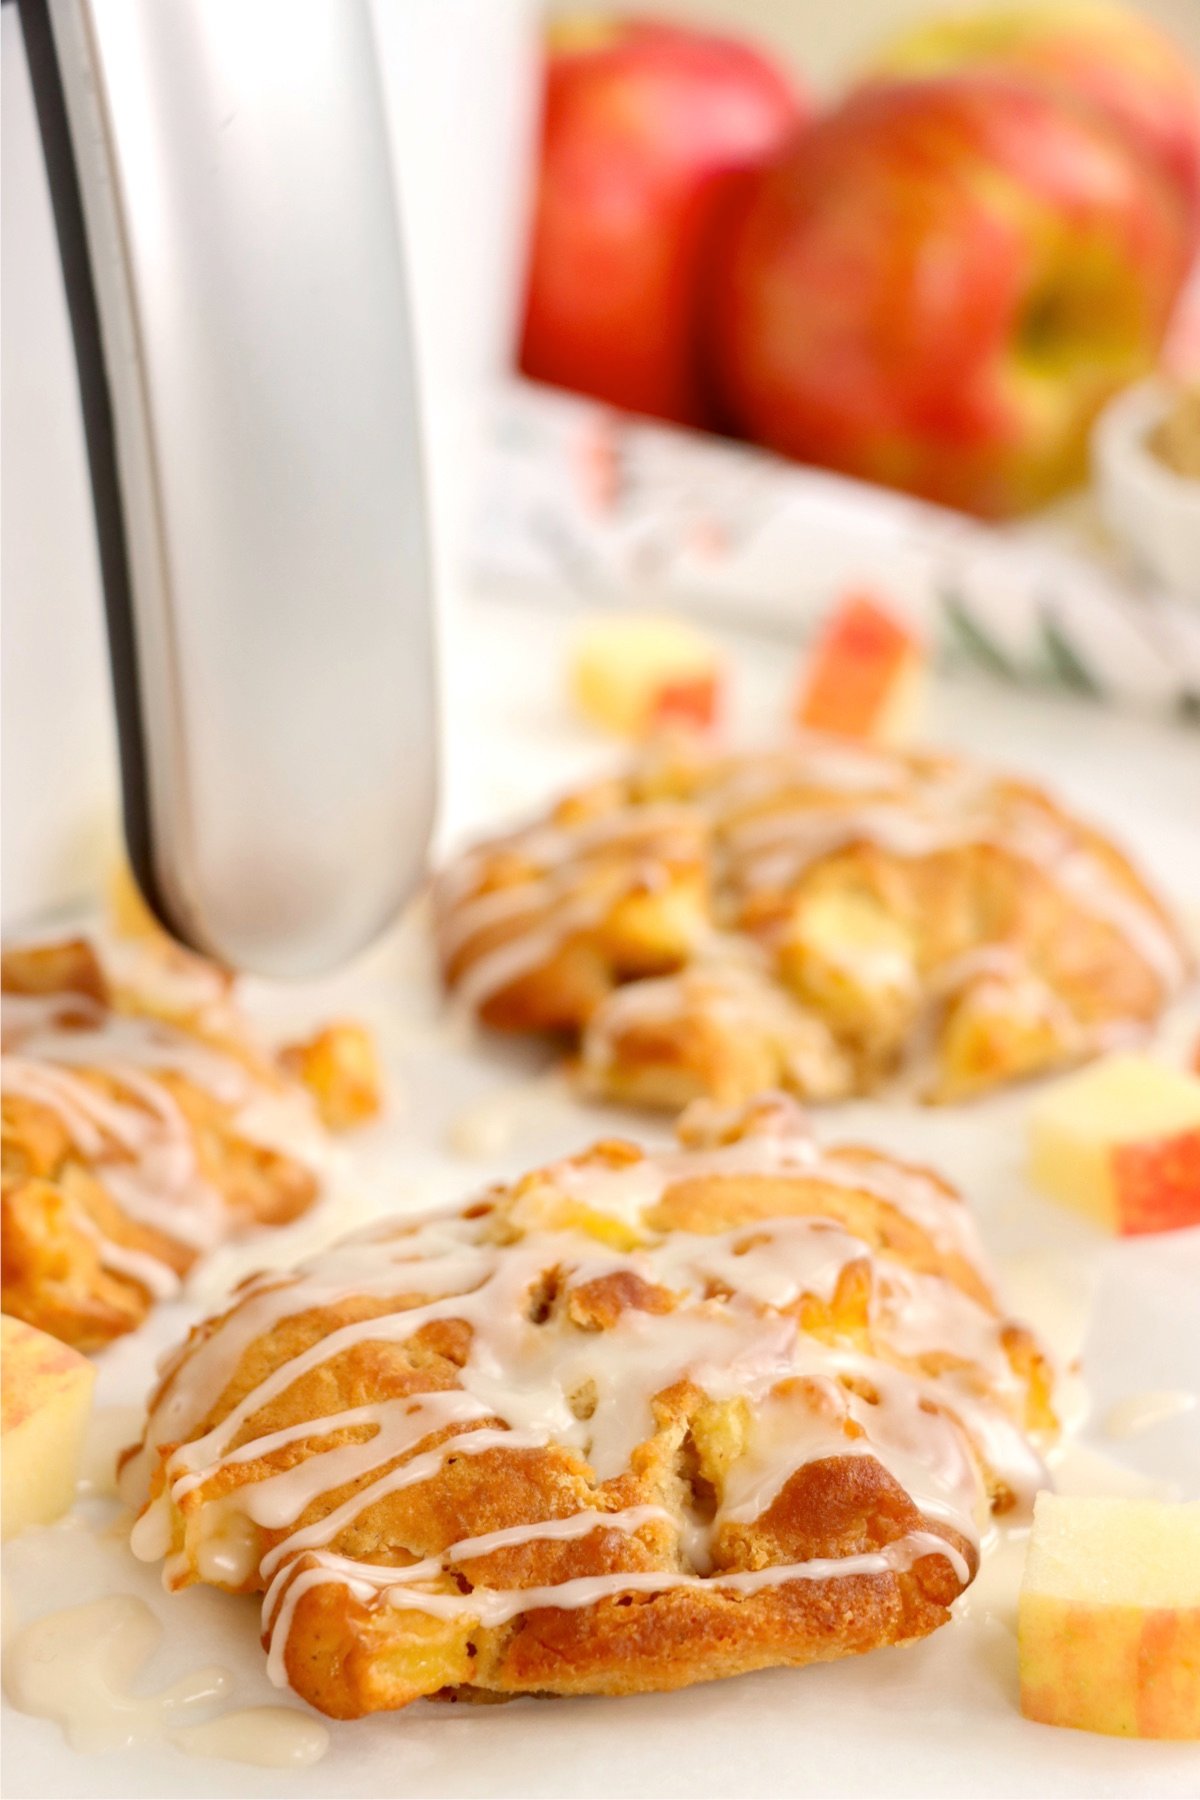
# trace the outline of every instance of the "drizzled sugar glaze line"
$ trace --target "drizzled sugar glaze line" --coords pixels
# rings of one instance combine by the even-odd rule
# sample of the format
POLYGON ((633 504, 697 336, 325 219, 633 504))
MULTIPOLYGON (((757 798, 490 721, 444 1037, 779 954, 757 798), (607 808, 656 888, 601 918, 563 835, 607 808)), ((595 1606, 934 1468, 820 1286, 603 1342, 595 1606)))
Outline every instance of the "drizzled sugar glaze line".
MULTIPOLYGON (((592 1508, 551 1519, 504 1528, 457 1541, 439 1553, 407 1565, 386 1568, 344 1556, 326 1554, 305 1567, 369 1585, 377 1594, 400 1590, 406 1592, 445 1575, 465 1563, 490 1556, 497 1551, 539 1542, 575 1540, 601 1530, 633 1535, 645 1525, 660 1522, 675 1526, 675 1516, 666 1509, 650 1503, 608 1512, 592 1508)), ((278 1558, 262 1573, 271 1577, 263 1599, 264 1623, 270 1622, 280 1597, 298 1576, 299 1568, 293 1557, 285 1564, 278 1558)))
MULTIPOLYGON (((410 1335, 434 1317, 446 1317, 494 1272, 495 1251, 473 1239, 471 1223, 452 1210, 357 1233, 290 1276, 264 1275, 245 1285, 241 1301, 221 1329, 181 1358, 152 1406, 148 1446, 183 1437, 212 1408, 246 1346, 291 1316, 358 1295, 448 1294, 449 1307, 410 1309, 376 1325, 378 1336, 410 1335)), ((780 1104, 778 1126, 716 1148, 677 1152, 616 1167, 568 1162, 547 1173, 549 1184, 595 1213, 632 1226, 673 1187, 690 1180, 722 1176, 779 1175, 859 1192, 894 1209, 917 1225, 935 1247, 956 1252, 974 1267, 981 1261, 980 1246, 968 1211, 959 1198, 926 1174, 894 1163, 821 1153, 789 1103, 780 1104)), ((670 1286, 684 1277, 678 1246, 686 1236, 677 1232, 659 1244, 651 1260, 637 1252, 610 1258, 609 1269, 628 1268, 670 1286)), ((210 1434, 219 1450, 279 1388, 255 1392, 210 1434)), ((702 1259, 701 1279, 710 1274, 725 1242, 720 1236, 685 1239, 702 1259)), ((829 1230, 828 1220, 773 1221, 775 1241, 793 1231, 829 1230)), ((594 1238, 584 1236, 577 1246, 586 1266, 595 1268, 600 1250, 594 1238)), ((181 1451, 191 1469, 205 1458, 207 1439, 181 1451)), ((527 1255, 531 1272, 552 1246, 539 1244, 527 1255)), ((846 1232, 850 1255, 871 1254, 859 1238, 846 1232)), ((739 1265, 738 1279, 743 1283, 757 1264, 753 1258, 739 1265)), ((293 1369, 291 1380, 320 1360, 318 1345, 302 1369, 293 1369)), ((728 1235, 731 1240, 745 1239, 750 1228, 728 1235)))
MULTIPOLYGON (((227 1112, 229 1130, 247 1142, 320 1168, 324 1153, 309 1097, 183 1027, 162 1018, 105 1007, 88 995, 64 992, 45 995, 3 994, 4 1055, 0 1063, 0 1083, 7 1094, 21 1096, 56 1115, 76 1150, 87 1160, 113 1201, 129 1219, 195 1254, 212 1249, 227 1233, 230 1218, 223 1197, 201 1170, 194 1132, 164 1076, 177 1076, 207 1094, 227 1112), (103 1076, 116 1093, 100 1088, 89 1076, 103 1076)), ((139 1283, 159 1299, 178 1289, 178 1276, 163 1255, 117 1243, 82 1207, 74 1208, 75 1223, 96 1243, 102 1266, 139 1283)))
MULTIPOLYGON (((509 1296, 496 1288, 522 1291, 564 1247, 574 1252, 580 1282, 624 1269, 686 1294, 691 1257, 693 1290, 715 1279, 740 1280, 743 1299, 790 1304, 802 1287, 818 1292, 829 1286, 846 1261, 871 1254, 864 1242, 848 1231, 840 1235, 841 1258, 834 1256, 830 1235, 840 1229, 829 1220, 809 1218, 771 1221, 768 1252, 757 1258, 743 1247, 764 1229, 758 1226, 716 1236, 674 1233, 656 1246, 623 1254, 604 1251, 591 1236, 567 1233, 531 1234, 517 1250, 506 1252, 469 1240, 470 1223, 448 1214, 416 1228, 402 1227, 383 1265, 378 1231, 348 1242, 291 1281, 252 1283, 228 1323, 181 1362, 152 1411, 149 1442, 185 1435, 215 1402, 244 1347, 289 1317, 360 1294, 397 1295, 445 1288, 444 1297, 342 1328, 271 1374, 205 1436, 183 1446, 174 1465, 191 1473, 219 1455, 260 1409, 298 1378, 364 1338, 401 1342, 435 1318, 485 1315, 509 1296), (748 1290, 746 1284, 760 1268, 774 1272, 775 1286, 748 1290), (814 1253, 827 1272, 825 1282, 813 1281, 814 1253), (794 1273, 797 1252, 804 1266, 794 1273)), ((720 1174, 774 1173, 788 1168, 776 1142, 759 1138, 719 1149, 611 1170, 566 1165, 556 1173, 559 1192, 586 1203, 595 1214, 621 1220, 653 1204, 674 1183, 720 1174), (629 1178, 648 1175, 639 1192, 629 1178)), ((878 1195, 903 1211, 906 1198, 923 1221, 940 1211, 953 1241, 971 1249, 969 1223, 959 1202, 914 1174, 909 1184, 895 1183, 896 1171, 889 1165, 865 1170, 857 1182, 837 1167, 834 1178, 878 1195)), ((835 1163, 815 1164, 814 1179, 835 1163)), ((795 1173, 810 1173, 796 1158, 795 1173)))
MULTIPOLYGON (((667 1570, 635 1571, 576 1578, 545 1586, 506 1590, 476 1588, 470 1595, 428 1591, 413 1582, 414 1570, 404 1570, 407 1581, 392 1580, 396 1572, 342 1557, 300 1568, 282 1588, 282 1600, 271 1590, 263 1601, 264 1635, 269 1637, 268 1676, 276 1686, 288 1686, 286 1652, 297 1604, 313 1587, 335 1583, 345 1587, 361 1604, 381 1603, 445 1619, 465 1618, 487 1629, 542 1608, 573 1611, 597 1605, 604 1600, 637 1593, 655 1595, 679 1589, 745 1595, 797 1581, 824 1581, 905 1572, 924 1556, 945 1556, 963 1586, 970 1580, 970 1568, 961 1553, 945 1539, 933 1533, 915 1531, 891 1542, 880 1551, 772 1565, 753 1571, 724 1572, 706 1577, 667 1570)), ((531 1541, 554 1534, 539 1526, 525 1534, 520 1541, 531 1541)), ((599 1515, 602 1525, 617 1521, 619 1516, 599 1515)), ((422 1579, 435 1572, 420 1564, 422 1579)), ((553 1522, 573 1526, 575 1518, 553 1522)))
POLYGON ((144 1286, 154 1299, 164 1300, 172 1298, 180 1291, 181 1283, 174 1270, 157 1256, 120 1244, 102 1232, 90 1215, 81 1206, 70 1207, 70 1217, 75 1228, 94 1242, 102 1267, 117 1275, 132 1279, 144 1286))
POLYGON ((225 1210, 219 1193, 201 1176, 191 1131, 169 1091, 137 1068, 115 1060, 97 1066, 139 1106, 113 1099, 82 1079, 80 1074, 53 1064, 9 1055, 0 1065, 0 1081, 6 1093, 19 1095, 55 1113, 77 1149, 93 1163, 113 1197, 130 1218, 193 1249, 211 1248, 221 1237, 225 1210))
MULTIPOLYGON (((819 1157, 796 1110, 780 1106, 734 1143, 610 1166, 588 1159, 560 1165, 500 1196, 514 1241, 489 1240, 489 1209, 473 1208, 370 1228, 286 1278, 261 1276, 215 1330, 170 1367, 151 1408, 143 1451, 125 1470, 126 1496, 144 1505, 132 1543, 145 1560, 167 1555, 167 1585, 189 1579, 188 1546, 228 1536, 231 1516, 278 1535, 269 1545, 243 1537, 242 1561, 226 1553, 223 1575, 237 1585, 265 1585, 264 1625, 279 1680, 297 1603, 313 1586, 338 1581, 362 1601, 500 1623, 536 1606, 582 1607, 618 1594, 700 1585, 742 1594, 779 1583, 903 1569, 925 1554, 945 1555, 964 1584, 970 1569, 954 1545, 931 1531, 913 1531, 875 1553, 744 1571, 714 1569, 712 1549, 724 1525, 759 1517, 800 1467, 828 1456, 872 1456, 894 1476, 923 1516, 976 1543, 983 1502, 981 1463, 1015 1495, 1029 1494, 1042 1478, 1041 1465, 1011 1413, 1020 1387, 1003 1351, 1003 1320, 946 1276, 918 1275, 836 1219, 811 1214, 755 1220, 719 1233, 655 1232, 645 1218, 680 1182, 718 1175, 803 1179, 819 1157), (685 1379, 716 1401, 745 1397, 758 1409, 703 1543, 680 1536, 681 1566, 574 1579, 539 1589, 439 1589, 452 1565, 524 1542, 683 1521, 657 1505, 608 1513, 597 1507, 464 1540, 402 1569, 344 1556, 337 1543, 372 1506, 437 1475, 452 1457, 553 1447, 585 1457, 600 1484, 627 1469, 634 1448, 656 1432, 652 1400, 685 1379), (458 1387, 377 1401, 254 1434, 255 1419, 302 1377, 364 1342, 405 1342, 432 1319, 458 1318, 471 1327, 458 1387), (400 1309, 339 1327, 274 1368, 200 1436, 246 1348, 287 1319, 366 1294, 395 1297, 400 1309), (895 1359, 813 1336, 800 1321, 805 1295, 829 1305, 854 1264, 871 1270, 872 1337, 882 1351, 896 1333, 895 1359), (627 1308, 602 1330, 581 1329, 571 1319, 572 1297, 622 1273, 671 1294, 673 1310, 653 1315, 627 1308), (620 1251, 585 1229, 552 1221, 563 1204, 632 1233, 637 1242, 620 1251), (558 1269, 561 1290, 549 1321, 531 1317, 527 1301, 549 1268, 558 1269), (145 1506, 156 1446, 184 1439, 165 1459, 163 1491, 145 1506), (304 1459, 283 1469, 271 1457, 303 1439, 304 1459), (350 1487, 351 1493, 313 1520, 313 1503, 350 1487), (180 1511, 186 1523, 185 1549, 170 1554, 180 1511)), ((919 1214, 964 1212, 958 1199, 913 1172, 892 1170, 889 1205, 912 1197, 919 1214)))
POLYGON ((577 824, 535 825, 469 852, 439 880, 440 942, 447 963, 459 958, 485 924, 498 925, 505 935, 456 972, 455 983, 476 1008, 552 957, 576 933, 598 925, 607 908, 603 895, 555 904, 557 888, 576 861, 583 876, 593 847, 626 845, 631 856, 643 838, 642 858, 667 873, 673 843, 654 844, 655 828, 673 831, 683 851, 689 847, 685 821, 691 820, 690 858, 741 896, 793 886, 818 859, 863 841, 901 858, 920 858, 959 847, 995 847, 1038 869, 1082 910, 1111 927, 1154 974, 1166 993, 1175 990, 1187 969, 1184 949, 1149 896, 1135 884, 1120 880, 1078 833, 968 768, 891 762, 865 750, 816 743, 768 758, 741 758, 700 772, 687 802, 641 804, 635 795, 577 824), (528 873, 518 884, 494 892, 478 891, 491 857, 507 851, 527 864, 528 873))

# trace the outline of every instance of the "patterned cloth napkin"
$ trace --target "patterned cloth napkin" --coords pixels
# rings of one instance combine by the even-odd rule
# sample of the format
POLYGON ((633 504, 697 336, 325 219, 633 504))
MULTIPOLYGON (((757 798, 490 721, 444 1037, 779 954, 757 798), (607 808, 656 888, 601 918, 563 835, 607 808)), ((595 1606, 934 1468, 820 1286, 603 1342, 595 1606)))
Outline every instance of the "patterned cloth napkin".
POLYGON ((755 449, 623 415, 584 398, 515 381, 498 394, 490 421, 473 571, 485 583, 545 589, 583 604, 643 605, 804 634, 847 587, 866 587, 904 616, 946 659, 978 665, 1005 680, 1051 684, 1089 696, 1166 710, 1200 724, 1200 607, 1146 587, 1104 563, 1101 543, 1078 549, 1083 533, 1063 518, 1001 531, 870 485, 794 464, 755 449))

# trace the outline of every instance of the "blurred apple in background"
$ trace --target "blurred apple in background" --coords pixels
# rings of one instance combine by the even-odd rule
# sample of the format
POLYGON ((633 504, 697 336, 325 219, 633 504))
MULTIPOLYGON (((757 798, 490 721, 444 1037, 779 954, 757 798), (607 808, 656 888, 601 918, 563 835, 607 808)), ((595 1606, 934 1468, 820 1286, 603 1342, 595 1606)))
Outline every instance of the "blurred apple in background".
POLYGON ((868 87, 810 129, 787 154, 748 183, 732 226, 712 322, 714 350, 732 419, 748 436, 785 453, 995 519, 1039 504, 1084 476, 1088 426, 1108 394, 1151 368, 1188 261, 1188 224, 1180 196, 1098 116, 1039 86, 983 75, 868 87))
POLYGON ((699 309, 709 271, 713 221, 729 176, 762 163, 801 122, 805 110, 792 84, 765 58, 743 43, 665 24, 598 18, 560 20, 550 31, 541 153, 520 364, 526 375, 588 393, 624 408, 692 425, 709 422, 699 342, 699 309))
POLYGON ((988 68, 1039 81, 1092 106, 1143 151, 1178 186, 1188 206, 1194 233, 1200 232, 1200 79, 1182 50, 1148 20, 1108 0, 1039 0, 1034 4, 993 7, 932 20, 886 46, 873 69, 884 77, 917 77, 988 68))

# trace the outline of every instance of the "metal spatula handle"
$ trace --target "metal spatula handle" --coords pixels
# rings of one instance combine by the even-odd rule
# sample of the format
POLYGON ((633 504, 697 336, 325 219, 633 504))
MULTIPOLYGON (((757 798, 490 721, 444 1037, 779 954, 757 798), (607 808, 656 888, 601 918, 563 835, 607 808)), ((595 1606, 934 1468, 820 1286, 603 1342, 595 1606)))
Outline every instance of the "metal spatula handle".
POLYGON ((329 968, 372 939, 410 892, 423 870, 435 796, 435 736, 431 600, 403 259, 373 42, 364 0, 48 0, 22 1, 22 16, 67 271, 100 534, 120 731, 127 835, 136 872, 151 903, 178 937, 234 965, 281 976, 329 968))

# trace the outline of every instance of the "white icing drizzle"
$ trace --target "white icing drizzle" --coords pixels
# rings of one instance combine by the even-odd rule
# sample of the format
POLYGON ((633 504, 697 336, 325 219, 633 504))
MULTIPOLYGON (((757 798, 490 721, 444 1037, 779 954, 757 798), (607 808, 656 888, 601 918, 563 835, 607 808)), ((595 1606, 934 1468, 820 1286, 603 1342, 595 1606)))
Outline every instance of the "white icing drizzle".
POLYGON ((538 910, 536 927, 508 938, 470 963, 458 986, 458 1002, 470 1011, 481 1007, 490 999, 533 972, 555 955, 573 934, 598 925, 613 902, 615 896, 609 891, 598 896, 588 895, 538 910))
POLYGON ((772 1045, 782 1071, 810 1098, 837 1097, 849 1083, 849 1067, 826 1024, 769 975, 765 958, 745 954, 754 947, 735 941, 732 948, 714 946, 714 961, 699 959, 675 975, 634 981, 614 989, 592 1014, 580 1044, 584 1082, 600 1086, 618 1059, 622 1040, 640 1029, 675 1026, 684 1031, 692 1017, 715 1022, 732 1034, 772 1045))
POLYGON ((682 803, 647 804, 633 808, 611 808, 569 823, 553 824, 540 821, 492 842, 484 849, 472 850, 438 878, 441 898, 445 901, 458 900, 471 886, 495 850, 504 850, 539 869, 547 869, 589 854, 604 853, 648 838, 661 837, 673 841, 686 837, 694 842, 698 825, 693 810, 682 803))
MULTIPOLYGON (((905 1571, 925 1555, 945 1556, 964 1585, 970 1578, 970 1568, 961 1553, 935 1533, 913 1531, 875 1552, 768 1566, 754 1571, 720 1572, 708 1576, 659 1570, 576 1578, 546 1586, 507 1590, 476 1589, 469 1595, 430 1591, 420 1585, 393 1580, 395 1572, 342 1558, 329 1558, 320 1565, 301 1568, 288 1583, 274 1624, 268 1658, 268 1673, 277 1686, 286 1685, 286 1645, 291 1621, 300 1598, 312 1587, 338 1581, 362 1602, 380 1598, 387 1604, 443 1618, 467 1618, 489 1629, 540 1607, 577 1611, 613 1597, 635 1593, 657 1594, 680 1588, 746 1594, 800 1580, 818 1581, 905 1571)), ((417 1564, 413 1571, 423 1581, 436 1571, 427 1564, 417 1564)))
POLYGON ((701 843, 702 823, 690 809, 674 804, 620 808, 567 825, 538 825, 489 847, 488 855, 507 848, 529 868, 528 877, 510 886, 471 892, 485 870, 484 852, 471 852, 440 879, 438 893, 445 915, 440 937, 441 954, 450 961, 481 932, 494 925, 514 924, 517 928, 470 962, 458 985, 460 1005, 475 1009, 552 957, 573 934, 594 927, 624 894, 659 884, 664 864, 676 859, 694 861, 701 843))
MULTIPOLYGON (((201 1170, 195 1133, 162 1076, 175 1074, 210 1095, 228 1114, 228 1128, 243 1140, 322 1169, 326 1154, 313 1107, 304 1092, 275 1077, 265 1064, 254 1066, 183 1026, 154 1016, 109 1009, 86 995, 65 992, 46 995, 3 994, 4 1055, 0 1073, 2 1088, 53 1112, 114 1203, 127 1218, 195 1254, 210 1250, 227 1235, 233 1222, 223 1197, 201 1170), (116 1093, 88 1078, 102 1075, 116 1093)), ((165 1257, 115 1241, 80 1203, 72 1207, 73 1224, 96 1243, 102 1266, 135 1281, 160 1300, 179 1291, 179 1277, 165 1257)), ((211 987, 189 971, 185 988, 202 990, 213 1007, 222 997, 216 976, 211 987)), ((126 973, 138 959, 125 958, 126 973)))
POLYGON ((845 795, 901 789, 911 777, 909 765, 867 745, 858 745, 813 734, 800 737, 788 750, 760 756, 733 758, 723 767, 719 765, 707 789, 714 802, 728 810, 742 804, 774 798, 781 789, 801 785, 845 795))
MULTIPOLYGON (((666 882, 672 856, 705 866, 735 897, 793 887, 816 861, 855 843, 870 843, 899 858, 913 859, 968 845, 989 845, 1040 869, 1080 909, 1116 930, 1169 994, 1179 983, 1187 964, 1179 943, 1150 898, 1076 831, 1020 792, 956 764, 892 758, 872 750, 811 739, 786 752, 693 767, 694 792, 687 802, 641 804, 634 798, 602 797, 607 810, 572 823, 538 824, 470 851, 438 880, 439 944, 462 1004, 477 1009, 550 960, 572 935, 598 925, 612 908, 617 871, 610 857, 599 879, 596 855, 623 848, 630 881, 666 882), (525 867, 512 886, 479 891, 493 857, 508 852, 525 867), (499 929, 499 939, 471 957, 472 940, 487 927, 499 929)), ((957 971, 963 981, 986 969, 998 982, 1011 980, 1020 969, 1010 946, 981 945, 966 954, 991 960, 957 971)), ((937 994, 952 992, 950 970, 927 972, 937 994)), ((646 1005, 666 1005, 666 989, 646 1005)))
POLYGON ((157 1256, 120 1244, 102 1232, 91 1216, 78 1204, 69 1208, 72 1226, 95 1243, 102 1267, 117 1275, 126 1277, 141 1284, 155 1300, 172 1299, 180 1290, 182 1283, 174 1270, 157 1256))
POLYGON ((287 1636, 298 1599, 314 1585, 335 1580, 366 1601, 497 1624, 538 1606, 584 1607, 612 1595, 703 1584, 744 1594, 774 1583, 902 1569, 924 1554, 945 1554, 963 1582, 969 1567, 947 1541, 920 1528, 870 1555, 730 1573, 712 1565, 723 1527, 759 1517, 798 1469, 818 1457, 871 1455, 893 1474, 925 1516, 976 1541, 985 1510, 983 1469, 1024 1502, 1044 1480, 1044 1468, 1015 1420, 1023 1394, 1002 1347, 1003 1320, 945 1276, 918 1273, 819 1208, 810 1215, 771 1216, 713 1234, 655 1230, 652 1210, 683 1183, 729 1177, 825 1184, 895 1209, 937 1246, 976 1267, 979 1251, 966 1207, 928 1176, 886 1161, 819 1151, 798 1109, 782 1099, 755 1114, 755 1130, 732 1142, 612 1165, 598 1156, 559 1164, 524 1182, 504 1214, 516 1237, 495 1242, 477 1208, 382 1223, 336 1246, 289 1276, 266 1272, 251 1281, 221 1325, 167 1362, 139 1453, 124 1470, 122 1492, 142 1509, 132 1547, 145 1561, 165 1557, 168 1586, 189 1579, 191 1556, 204 1578, 233 1586, 265 1584, 264 1617, 274 1679, 284 1680, 287 1636), (714 1401, 749 1400, 749 1435, 707 1528, 651 1504, 607 1512, 599 1506, 466 1539, 407 1567, 382 1567, 342 1555, 336 1545, 375 1503, 435 1477, 449 1458, 559 1446, 586 1459, 598 1484, 620 1475, 655 1428, 654 1399, 685 1378, 714 1401), (254 1420, 297 1381, 363 1343, 402 1343, 438 1318, 469 1324, 470 1349, 453 1388, 376 1401, 254 1435, 254 1420), (674 1525, 683 1565, 562 1582, 550 1588, 445 1590, 451 1568, 517 1544, 607 1532, 660 1531, 674 1525), (210 1428, 197 1436, 249 1347, 286 1320, 349 1299, 376 1298, 396 1308, 331 1329, 266 1374, 210 1428), (867 1265, 872 1342, 890 1358, 811 1335, 798 1316, 806 1296, 829 1305, 848 1270, 867 1265), (614 1275, 670 1291, 672 1305, 654 1314, 628 1305, 599 1331, 572 1321, 573 1296, 614 1275), (530 1300, 551 1268, 560 1287, 550 1314, 531 1313, 530 1300), (162 1493, 145 1504, 159 1447, 171 1443, 162 1493), (299 1523, 325 1494, 351 1492, 317 1519, 299 1523), (306 1453, 289 1468, 270 1459, 300 1442, 306 1453), (185 1523, 184 1548, 172 1551, 179 1508, 185 1523), (220 1498, 203 1492, 222 1473, 220 1498))
MULTIPOLYGON (((10 1056, 5 1058, 2 1075, 5 1092, 23 1096, 56 1112, 80 1153, 91 1160, 114 1199, 129 1217, 194 1249, 210 1248, 222 1234, 226 1212, 220 1195, 200 1174, 192 1135, 172 1096, 160 1085, 125 1063, 84 1063, 83 1067, 99 1067, 141 1105, 113 1100, 85 1080, 50 1061, 41 1062, 10 1056)), ((104 1053, 93 1044, 93 1058, 104 1053)))

